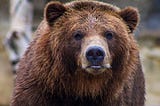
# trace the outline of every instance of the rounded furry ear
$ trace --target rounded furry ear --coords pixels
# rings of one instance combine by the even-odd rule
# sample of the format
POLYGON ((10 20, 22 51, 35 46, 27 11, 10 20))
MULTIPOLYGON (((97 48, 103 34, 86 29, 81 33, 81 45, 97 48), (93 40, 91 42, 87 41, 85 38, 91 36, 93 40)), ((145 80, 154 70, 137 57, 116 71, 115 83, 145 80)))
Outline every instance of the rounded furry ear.
POLYGON ((137 26, 139 22, 139 13, 137 9, 133 7, 127 7, 123 9, 122 9, 119 14, 120 14, 120 15, 126 23, 129 28, 131 32, 132 33, 135 29, 137 26))
POLYGON ((51 2, 47 4, 45 8, 44 16, 50 26, 52 25, 54 21, 62 15, 63 15, 63 14, 66 10, 66 9, 62 3, 58 2, 51 2))

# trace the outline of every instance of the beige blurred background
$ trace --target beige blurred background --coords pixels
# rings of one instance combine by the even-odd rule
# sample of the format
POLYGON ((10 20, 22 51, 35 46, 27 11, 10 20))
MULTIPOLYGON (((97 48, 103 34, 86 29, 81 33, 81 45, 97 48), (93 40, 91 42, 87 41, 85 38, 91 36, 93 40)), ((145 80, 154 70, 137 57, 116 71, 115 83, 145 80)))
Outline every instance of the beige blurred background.
MULTIPOLYGON (((100 0, 106 2, 111 3, 120 7, 123 8, 126 6, 134 6, 138 8, 140 12, 141 16, 141 19, 140 24, 138 28, 135 33, 136 34, 135 38, 137 39, 140 46, 140 52, 144 70, 146 82, 146 106, 160 106, 160 0, 100 0)), ((10 19, 9 10, 10 6, 9 4, 9 0, 1 0, 0 3, 0 106, 8 106, 9 104, 10 98, 12 93, 14 80, 14 75, 12 74, 11 67, 9 60, 8 55, 2 42, 3 42, 10 25, 10 19)), ((46 1, 42 0, 29 0, 33 2, 34 8, 33 31, 34 30, 35 30, 38 24, 39 24, 43 17, 43 11, 46 1)), ((67 2, 70 0, 59 0, 62 2, 67 2)))

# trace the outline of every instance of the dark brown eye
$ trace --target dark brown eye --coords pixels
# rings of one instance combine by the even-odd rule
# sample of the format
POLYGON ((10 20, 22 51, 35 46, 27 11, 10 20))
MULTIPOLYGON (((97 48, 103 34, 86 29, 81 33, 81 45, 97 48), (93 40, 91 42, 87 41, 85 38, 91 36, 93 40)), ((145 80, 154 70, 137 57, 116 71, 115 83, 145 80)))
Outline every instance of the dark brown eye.
POLYGON ((105 35, 106 39, 111 40, 113 39, 113 33, 111 32, 105 32, 105 35))
POLYGON ((74 39, 78 41, 79 40, 83 39, 84 36, 82 32, 78 31, 74 33, 74 39))

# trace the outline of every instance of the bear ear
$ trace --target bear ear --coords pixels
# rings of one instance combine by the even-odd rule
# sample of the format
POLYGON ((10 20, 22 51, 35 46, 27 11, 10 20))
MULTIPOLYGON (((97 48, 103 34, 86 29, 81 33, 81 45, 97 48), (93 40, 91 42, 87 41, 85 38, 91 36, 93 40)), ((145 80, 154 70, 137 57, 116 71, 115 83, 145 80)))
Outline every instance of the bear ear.
POLYGON ((135 29, 137 26, 139 22, 139 13, 137 9, 133 7, 127 7, 123 9, 122 9, 119 14, 120 14, 120 15, 126 23, 129 28, 131 32, 132 33, 135 29))
POLYGON ((62 3, 58 2, 51 2, 47 4, 45 8, 44 16, 50 26, 51 26, 56 19, 63 15, 63 14, 66 10, 66 9, 62 3))

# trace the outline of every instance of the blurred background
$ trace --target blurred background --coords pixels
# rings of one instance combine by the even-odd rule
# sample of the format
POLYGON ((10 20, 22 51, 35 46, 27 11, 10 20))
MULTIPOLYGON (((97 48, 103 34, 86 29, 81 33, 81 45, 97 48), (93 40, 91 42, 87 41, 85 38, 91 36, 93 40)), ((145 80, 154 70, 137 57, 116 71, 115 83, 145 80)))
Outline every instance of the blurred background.
MULTIPOLYGON (((43 11, 45 4, 50 0, 1 0, 0 7, 0 106, 8 106, 12 92, 13 88, 16 66, 19 59, 27 47, 29 42, 33 39, 32 34, 35 30, 40 22, 43 18, 43 11)), ((138 8, 140 12, 141 21, 139 26, 135 32, 135 36, 140 46, 140 51, 146 82, 146 106, 160 106, 160 0, 98 0, 103 1, 117 6, 121 8, 128 6, 133 6, 138 8)), ((68 2, 71 0, 58 0, 64 2, 68 2)))

